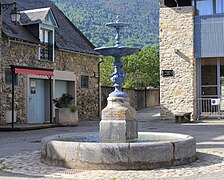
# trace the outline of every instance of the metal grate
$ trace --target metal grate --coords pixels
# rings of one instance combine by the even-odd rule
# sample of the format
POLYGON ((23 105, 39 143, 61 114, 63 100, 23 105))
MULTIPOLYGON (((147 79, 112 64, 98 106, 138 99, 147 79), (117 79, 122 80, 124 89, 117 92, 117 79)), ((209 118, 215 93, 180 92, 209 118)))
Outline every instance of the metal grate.
POLYGON ((49 43, 43 43, 41 48, 40 49, 40 58, 44 60, 51 60, 52 62, 53 58, 53 44, 49 43))
POLYGON ((198 119, 203 118, 213 117, 216 118, 224 118, 224 99, 214 98, 199 98, 197 99, 198 119))

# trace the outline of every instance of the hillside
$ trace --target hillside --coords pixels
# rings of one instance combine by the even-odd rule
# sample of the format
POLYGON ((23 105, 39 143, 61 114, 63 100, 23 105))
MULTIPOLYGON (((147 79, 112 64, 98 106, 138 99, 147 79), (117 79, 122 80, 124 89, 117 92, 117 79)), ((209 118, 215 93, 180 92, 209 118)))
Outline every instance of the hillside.
POLYGON ((96 47, 104 46, 109 45, 114 45, 115 30, 109 28, 105 26, 106 23, 111 22, 116 20, 116 16, 119 15, 119 20, 130 23, 130 26, 125 28, 121 31, 121 44, 126 45, 139 47, 148 46, 155 43, 158 44, 158 32, 159 10, 159 5, 157 0, 125 0, 127 1, 119 0, 52 0, 66 15, 85 35, 96 47))

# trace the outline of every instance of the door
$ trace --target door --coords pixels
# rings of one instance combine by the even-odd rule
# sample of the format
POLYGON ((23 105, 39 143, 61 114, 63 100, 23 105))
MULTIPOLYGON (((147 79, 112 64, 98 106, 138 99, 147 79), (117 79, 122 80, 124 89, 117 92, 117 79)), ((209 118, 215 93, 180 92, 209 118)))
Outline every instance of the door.
POLYGON ((198 82, 199 86, 198 87, 198 96, 199 94, 198 103, 198 116, 205 117, 212 117, 224 118, 224 58, 203 58, 199 60, 198 61, 198 72, 199 70, 198 77, 199 81, 198 82))
POLYGON ((45 81, 40 79, 30 79, 29 86, 30 84, 29 101, 29 116, 28 123, 43 123, 45 120, 45 81))
POLYGON ((64 94, 68 93, 68 88, 67 81, 56 80, 55 83, 55 98, 59 98, 64 94))

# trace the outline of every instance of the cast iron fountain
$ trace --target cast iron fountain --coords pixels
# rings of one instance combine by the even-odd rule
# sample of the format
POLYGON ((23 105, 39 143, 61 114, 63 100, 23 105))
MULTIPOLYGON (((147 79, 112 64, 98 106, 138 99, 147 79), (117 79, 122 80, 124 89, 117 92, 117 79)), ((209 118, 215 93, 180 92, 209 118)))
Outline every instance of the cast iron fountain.
POLYGON ((193 137, 186 135, 170 133, 149 133, 151 132, 138 133, 138 127, 136 117, 136 112, 130 105, 128 95, 122 91, 122 84, 125 80, 125 76, 122 70, 123 64, 121 61, 121 57, 133 54, 141 50, 138 48, 133 48, 122 46, 120 44, 120 29, 128 25, 118 20, 115 22, 105 24, 109 27, 115 28, 117 33, 115 46, 96 48, 95 50, 104 56, 112 56, 115 58, 115 62, 113 63, 114 71, 111 76, 111 79, 114 84, 115 90, 108 96, 108 105, 102 112, 102 119, 100 123, 100 133, 77 133, 63 134, 47 137, 42 140, 42 145, 41 154, 43 161, 50 164, 63 166, 71 168, 94 169, 151 169, 155 168, 182 164, 189 163, 195 160, 196 148, 196 142, 193 137))

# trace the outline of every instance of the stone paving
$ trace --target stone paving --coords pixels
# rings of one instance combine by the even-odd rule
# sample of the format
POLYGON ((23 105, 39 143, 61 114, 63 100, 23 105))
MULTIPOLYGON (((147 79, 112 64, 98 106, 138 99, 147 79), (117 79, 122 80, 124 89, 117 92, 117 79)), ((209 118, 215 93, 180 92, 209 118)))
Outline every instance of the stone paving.
POLYGON ((168 178, 170 177, 175 178, 193 176, 192 175, 213 173, 219 171, 224 171, 224 153, 222 150, 204 149, 197 149, 197 159, 195 162, 188 165, 184 165, 166 168, 157 169, 153 170, 141 170, 137 171, 133 170, 124 171, 106 170, 82 170, 62 168, 63 167, 49 166, 41 162, 40 157, 40 151, 26 152, 20 153, 10 156, 5 157, 0 159, 0 169, 4 171, 17 174, 21 174, 34 177, 58 178, 61 179, 70 179, 74 178, 77 180, 106 180, 104 179, 112 180, 119 179, 123 180, 127 179, 130 180, 143 179, 168 178))
MULTIPOLYGON (((187 133, 196 137, 197 141, 197 150, 196 161, 191 164, 159 169, 151 170, 129 170, 125 171, 105 170, 89 170, 69 169, 61 167, 50 166, 41 162, 39 150, 22 152, 0 158, 0 170, 12 174, 20 174, 36 179, 64 179, 87 180, 132 180, 163 179, 198 179, 197 176, 204 178, 215 173, 220 173, 224 172, 224 147, 223 143, 224 139, 223 134, 223 124, 216 125, 218 123, 209 122, 206 126, 206 123, 196 124, 177 124, 170 122, 159 122, 158 117, 147 121, 149 118, 149 113, 143 111, 138 117, 142 118, 139 122, 141 130, 146 131, 149 127, 153 131, 167 131, 172 132, 174 131, 178 133, 182 132, 186 134, 187 133)), ((90 126, 93 126, 92 122, 90 126)))

